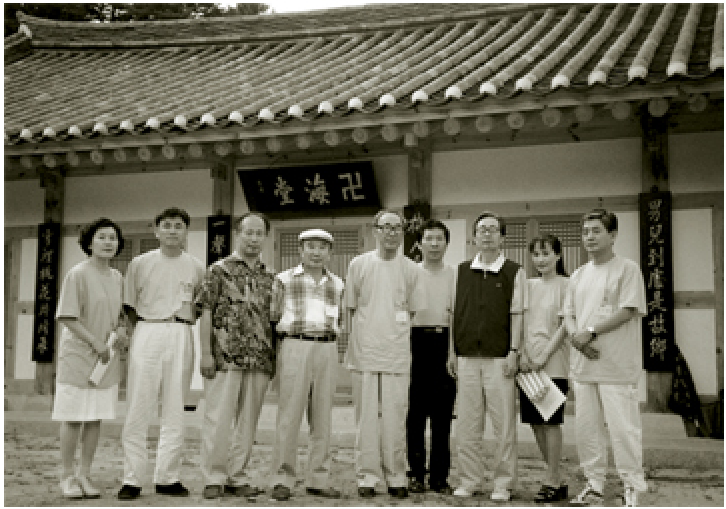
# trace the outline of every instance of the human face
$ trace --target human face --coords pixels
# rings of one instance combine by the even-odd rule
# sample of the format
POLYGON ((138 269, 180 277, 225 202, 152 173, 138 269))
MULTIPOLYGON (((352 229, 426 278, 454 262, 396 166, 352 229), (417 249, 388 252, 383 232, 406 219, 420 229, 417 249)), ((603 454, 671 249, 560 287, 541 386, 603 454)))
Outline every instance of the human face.
POLYGON ((264 246, 264 242, 267 237, 267 233, 264 221, 256 216, 252 215, 247 217, 238 225, 237 234, 237 251, 242 257, 253 258, 259 256, 264 246))
POLYGON ((103 227, 96 230, 90 244, 91 255, 98 258, 111 259, 116 255, 119 243, 116 231, 113 227, 103 227))
POLYGON ((304 240, 301 245, 300 248, 301 261, 306 269, 319 269, 325 267, 329 261, 331 256, 331 246, 329 242, 321 239, 311 239, 309 240, 304 240))
POLYGON ((583 248, 590 254, 597 254, 612 251, 617 233, 616 229, 612 232, 608 232, 606 228, 600 219, 592 219, 584 222, 582 230, 583 248))
POLYGON ((424 262, 438 262, 442 260, 445 254, 447 247, 445 232, 439 228, 424 229, 420 244, 424 262))
POLYGON ((496 218, 492 217, 483 217, 476 225, 474 242, 480 251, 498 251, 503 243, 503 238, 501 234, 501 226, 496 218))
POLYGON ((556 254, 549 243, 536 243, 531 253, 533 263, 537 271, 543 276, 555 275, 556 271, 556 265, 561 256, 562 255, 556 254))
POLYGON ((173 248, 181 248, 185 245, 188 229, 181 217, 169 217, 161 220, 159 224, 155 228, 155 235, 159 240, 162 247, 173 248))
POLYGON ((404 237, 402 220, 397 214, 391 213, 384 213, 379 219, 377 225, 374 225, 374 236, 378 245, 383 247, 387 251, 394 251, 398 249, 402 242, 404 237))

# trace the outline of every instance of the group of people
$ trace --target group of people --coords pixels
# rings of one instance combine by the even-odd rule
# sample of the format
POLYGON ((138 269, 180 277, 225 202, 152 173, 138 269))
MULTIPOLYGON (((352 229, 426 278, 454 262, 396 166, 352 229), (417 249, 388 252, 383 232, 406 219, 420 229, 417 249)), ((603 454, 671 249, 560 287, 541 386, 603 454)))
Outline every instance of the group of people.
POLYGON ((345 281, 327 269, 335 240, 325 229, 308 229, 299 235, 300 264, 276 275, 259 259, 271 226, 264 214, 246 212, 235 222, 235 252, 207 267, 184 250, 189 217, 185 211, 171 207, 154 218, 160 248, 132 259, 124 280, 109 262, 124 247, 120 227, 108 219, 97 220, 82 231, 79 242, 90 258, 71 269, 63 283, 57 317, 63 325, 53 418, 61 422, 62 492, 68 498, 101 496, 89 477, 102 419, 113 419, 120 372, 111 353, 129 346, 128 407, 123 433, 124 475, 119 500, 139 498, 147 464, 146 436, 161 395, 161 422, 154 481, 156 494, 189 496, 180 479, 185 394, 189 389, 193 363, 192 324, 200 318, 200 368, 204 381, 204 422, 201 430, 203 497, 256 496, 265 491, 246 473, 264 397, 273 376, 280 382, 277 422, 270 472, 271 499, 283 501, 292 497, 297 478, 297 441, 304 413, 311 435, 304 483, 307 494, 334 499, 342 497, 331 476, 331 434, 339 335, 349 333, 344 363, 351 373, 356 422, 355 465, 358 497, 375 497, 382 488, 397 499, 428 490, 469 498, 483 492, 485 477, 483 443, 485 416, 488 412, 497 445, 493 458, 491 500, 509 502, 517 483, 517 399, 522 422, 530 424, 547 468, 536 502, 557 502, 569 497, 560 469, 564 404, 546 421, 515 380, 518 372, 545 372, 565 395, 571 383, 575 396, 576 444, 587 483, 571 504, 603 506, 608 431, 627 506, 637 505, 637 494, 646 490, 642 464, 642 437, 636 383, 642 368, 640 320, 646 313, 644 279, 636 263, 613 253, 618 230, 616 215, 598 208, 583 216, 582 240, 590 260, 568 278, 564 270, 561 241, 551 234, 534 238, 528 247, 539 277, 528 280, 522 267, 502 254, 506 226, 499 215, 485 211, 475 220, 472 233, 478 254, 456 268, 443 263, 451 233, 443 222, 429 219, 420 230, 421 264, 401 255, 405 223, 398 211, 382 210, 372 219, 376 248, 352 259, 345 281), (450 438, 455 402, 459 484, 454 490, 448 482, 451 463, 450 438), (111 363, 101 384, 88 386, 88 374, 96 362, 111 363), (72 469, 79 433, 82 439, 79 472, 72 469), (430 421, 430 452, 427 468, 425 430, 430 421))

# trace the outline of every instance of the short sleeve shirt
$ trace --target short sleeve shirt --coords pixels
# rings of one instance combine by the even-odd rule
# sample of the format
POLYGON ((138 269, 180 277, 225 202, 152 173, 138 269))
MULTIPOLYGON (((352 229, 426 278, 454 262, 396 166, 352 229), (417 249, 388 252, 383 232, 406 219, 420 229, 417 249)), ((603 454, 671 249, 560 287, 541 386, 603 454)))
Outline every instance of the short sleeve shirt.
POLYGON ((235 253, 212 264, 207 270, 195 299, 196 306, 211 310, 213 338, 212 352, 219 370, 236 369, 265 372, 270 375, 274 374, 275 353, 273 349, 271 325, 271 311, 273 292, 276 285, 275 275, 259 260, 252 268, 235 253))
POLYGON ((394 373, 409 373, 411 360, 410 337, 411 318, 409 313, 423 311, 427 306, 425 294, 420 282, 421 270, 412 260, 401 255, 391 260, 383 260, 375 250, 358 256, 351 261, 346 281, 344 301, 346 308, 355 310, 346 358, 348 367, 354 370, 394 373))
POLYGON ((418 265, 421 271, 421 285, 427 301, 427 308, 415 314, 412 322, 412 326, 450 326, 451 318, 454 309, 455 291, 457 273, 456 268, 445 264, 440 270, 436 271, 427 270, 421 261, 418 265))
MULTIPOLYGON (((527 319, 527 329, 525 337, 525 347, 527 355, 535 362, 541 363, 546 360, 545 354, 554 335, 561 325, 562 306, 568 284, 568 278, 558 275, 550 280, 545 280, 541 278, 533 278, 528 280, 529 305, 527 319)), ((564 342, 548 359, 544 369, 551 377, 564 378, 568 377, 567 350, 564 342)))
POLYGON ((647 313, 644 280, 639 266, 632 260, 616 255, 606 263, 597 265, 589 261, 573 273, 566 293, 563 312, 565 316, 574 317, 577 329, 581 331, 590 326, 594 326, 620 309, 627 308, 635 309, 636 315, 624 324, 610 332, 598 335, 592 345, 600 351, 600 358, 591 360, 575 349, 570 350, 570 374, 573 379, 580 382, 589 382, 633 384, 637 382, 642 370, 642 339, 641 320, 647 313))

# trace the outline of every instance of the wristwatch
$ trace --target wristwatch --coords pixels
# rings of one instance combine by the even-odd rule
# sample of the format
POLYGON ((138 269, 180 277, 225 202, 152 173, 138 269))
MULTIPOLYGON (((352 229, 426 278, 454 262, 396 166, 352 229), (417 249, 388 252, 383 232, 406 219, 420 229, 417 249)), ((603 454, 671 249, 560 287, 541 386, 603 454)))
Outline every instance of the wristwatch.
POLYGON ((597 334, 595 330, 594 326, 588 326, 586 329, 586 330, 590 335, 590 341, 592 341, 596 339, 597 338, 597 334))

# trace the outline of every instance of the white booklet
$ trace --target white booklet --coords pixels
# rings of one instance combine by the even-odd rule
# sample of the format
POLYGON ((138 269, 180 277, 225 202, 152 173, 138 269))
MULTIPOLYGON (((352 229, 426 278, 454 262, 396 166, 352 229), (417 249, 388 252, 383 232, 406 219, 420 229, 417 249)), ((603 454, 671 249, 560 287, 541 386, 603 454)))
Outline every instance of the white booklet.
POLYGON ((116 340, 117 336, 116 332, 112 331, 109 335, 109 337, 106 343, 109 349, 110 355, 109 361, 104 364, 98 359, 89 377, 89 384, 95 387, 100 384, 109 368, 112 364, 116 355, 116 351, 112 347, 116 340))
POLYGON ((545 421, 549 420, 557 409, 566 401, 566 397, 559 389, 544 371, 535 372, 518 373, 516 378, 519 385, 537 409, 545 421))

